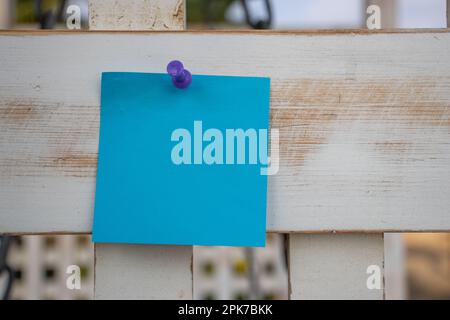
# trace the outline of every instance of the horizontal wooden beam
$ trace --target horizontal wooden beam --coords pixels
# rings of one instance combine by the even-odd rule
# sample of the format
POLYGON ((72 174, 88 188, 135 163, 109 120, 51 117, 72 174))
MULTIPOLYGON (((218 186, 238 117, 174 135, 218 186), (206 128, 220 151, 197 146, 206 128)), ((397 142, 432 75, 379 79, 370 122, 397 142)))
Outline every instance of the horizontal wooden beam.
POLYGON ((448 30, 432 30, 425 32, 301 32, 279 33, 267 32, 148 32, 32 33, 16 31, 0 33, 0 170, 0 233, 91 232, 96 171, 99 119, 100 75, 102 71, 163 72, 168 61, 175 58, 182 60, 193 73, 271 77, 271 126, 280 129, 280 172, 269 178, 267 230, 275 232, 384 231, 427 231, 450 230, 450 83, 450 34, 448 30))

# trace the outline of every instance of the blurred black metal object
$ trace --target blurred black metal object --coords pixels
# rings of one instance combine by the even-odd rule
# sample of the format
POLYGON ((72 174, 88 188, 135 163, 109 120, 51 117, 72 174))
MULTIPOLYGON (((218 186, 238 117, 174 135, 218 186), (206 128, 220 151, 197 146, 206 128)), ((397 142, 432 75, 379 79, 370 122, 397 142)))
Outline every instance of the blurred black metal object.
POLYGON ((268 29, 271 27, 272 21, 272 11, 271 7, 270 0, 260 0, 264 2, 265 6, 266 14, 266 18, 262 20, 254 20, 251 13, 249 8, 248 3, 249 0, 241 0, 245 13, 246 21, 248 25, 255 29, 268 29))
POLYGON ((259 282, 257 271, 257 267, 256 263, 255 252, 254 248, 250 247, 246 247, 245 250, 245 254, 248 264, 248 276, 250 291, 250 300, 256 300, 261 299, 260 295, 261 295, 260 291, 259 282))
POLYGON ((61 0, 55 12, 52 10, 43 11, 43 0, 35 0, 35 13, 36 17, 39 22, 41 29, 53 29, 57 22, 61 20, 63 16, 63 12, 66 5, 66 0, 61 0))
POLYGON ((12 238, 9 236, 0 236, 0 277, 6 274, 7 279, 6 286, 2 295, 2 300, 8 300, 10 295, 14 279, 14 272, 12 268, 7 264, 7 256, 10 245, 12 238))

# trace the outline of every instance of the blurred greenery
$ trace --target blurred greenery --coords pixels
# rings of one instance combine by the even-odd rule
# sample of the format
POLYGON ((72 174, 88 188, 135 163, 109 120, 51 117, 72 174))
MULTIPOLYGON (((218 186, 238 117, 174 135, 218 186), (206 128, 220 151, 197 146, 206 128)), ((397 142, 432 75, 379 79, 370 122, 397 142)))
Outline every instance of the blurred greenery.
POLYGON ((230 4, 236 0, 187 0, 187 19, 188 23, 192 23, 199 24, 204 22, 217 23, 221 23, 225 21, 225 14, 226 10, 230 4), (208 17, 205 16, 209 13, 208 17))
MULTIPOLYGON (((16 0, 16 4, 17 22, 20 23, 29 23, 36 22, 34 8, 35 4, 35 0, 16 0)), ((56 7, 59 1, 57 0, 43 0, 42 6, 44 12, 48 10, 55 10, 56 7)))
POLYGON ((16 7, 17 21, 19 23, 28 23, 33 22, 35 21, 33 4, 34 0, 17 0, 17 9, 16 7))
POLYGON ((245 259, 239 259, 235 261, 233 265, 233 270, 236 275, 241 276, 245 275, 247 273, 248 269, 247 260, 245 259))
MULTIPOLYGON (((188 23, 201 24, 205 22, 216 23, 221 23, 225 21, 225 12, 228 7, 234 0, 187 0, 187 19, 188 23), (206 15, 209 11, 208 20, 206 15)), ((34 11, 35 0, 16 0, 17 6, 17 23, 29 23, 36 22, 34 11)), ((43 0, 43 7, 44 11, 52 9, 55 11, 59 0, 43 0)))

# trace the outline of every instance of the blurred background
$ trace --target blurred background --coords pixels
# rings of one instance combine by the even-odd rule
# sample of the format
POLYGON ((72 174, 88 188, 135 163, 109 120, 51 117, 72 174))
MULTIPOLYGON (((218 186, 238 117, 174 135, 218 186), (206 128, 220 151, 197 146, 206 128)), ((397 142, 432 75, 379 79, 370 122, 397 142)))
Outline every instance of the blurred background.
MULTIPOLYGON (((376 4, 380 6, 382 13, 382 28, 440 28, 446 26, 446 0, 341 0, 337 1, 329 0, 186 0, 187 6, 187 29, 254 28, 287 29, 310 29, 365 28, 367 16, 366 10, 369 5, 376 4)), ((66 28, 66 8, 72 5, 77 5, 81 9, 82 19, 82 27, 87 29, 88 19, 88 0, 0 0, 0 28, 66 28)))
MULTIPOLYGON (((366 8, 373 3, 379 5, 381 10, 381 28, 446 28, 446 0, 228 0, 187 0, 187 29, 325 29, 366 28, 366 8)), ((5 263, 12 269, 13 279, 9 299, 92 299, 94 278, 94 248, 89 235, 70 235, 56 236, 43 236, 0 237, 0 267, 5 263), (70 290, 66 288, 67 268, 70 264, 79 266, 81 274, 81 290, 70 290)), ((288 285, 285 248, 285 239, 284 235, 268 234, 266 247, 257 249, 234 247, 194 247, 194 299, 286 299, 288 295, 288 285)), ((410 233, 404 234, 385 234, 385 285, 386 299, 450 299, 450 233, 410 233)), ((81 10, 81 28, 88 29, 88 0, 0 0, 0 29, 66 29, 66 7, 76 4, 81 10)), ((0 298, 9 284, 4 272, 0 277, 0 298)))

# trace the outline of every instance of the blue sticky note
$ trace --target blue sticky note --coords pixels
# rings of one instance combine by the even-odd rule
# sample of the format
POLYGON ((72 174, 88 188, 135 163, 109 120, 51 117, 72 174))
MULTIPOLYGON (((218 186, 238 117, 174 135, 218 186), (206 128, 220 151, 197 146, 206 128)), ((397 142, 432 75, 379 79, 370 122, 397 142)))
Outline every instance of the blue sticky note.
POLYGON ((176 88, 167 74, 127 73, 108 72, 102 74, 100 137, 93 231, 93 242, 193 245, 265 246, 267 176, 261 174, 266 153, 262 143, 263 138, 269 127, 270 78, 193 75, 192 85, 185 89, 176 88))

